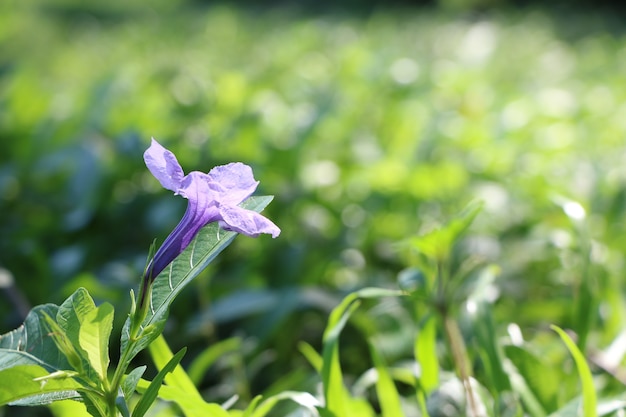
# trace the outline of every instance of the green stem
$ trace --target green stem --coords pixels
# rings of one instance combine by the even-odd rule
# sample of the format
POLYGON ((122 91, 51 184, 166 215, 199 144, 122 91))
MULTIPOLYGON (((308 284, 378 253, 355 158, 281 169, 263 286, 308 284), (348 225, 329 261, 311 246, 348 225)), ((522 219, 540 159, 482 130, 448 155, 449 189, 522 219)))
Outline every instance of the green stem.
POLYGON ((118 417, 117 409, 116 404, 116 396, 114 392, 111 392, 107 393, 107 400, 108 416, 106 417, 118 417))
POLYGON ((131 353, 135 346, 139 338, 129 338, 129 341, 121 355, 119 362, 112 379, 110 385, 106 391, 106 399, 109 411, 109 417, 118 417, 116 402, 122 379, 125 374, 129 364, 131 353))
POLYGON ((444 312, 443 317, 445 331, 449 341, 454 361, 465 390, 469 405, 471 416, 476 417, 480 416, 475 396, 471 384, 471 372, 467 358, 467 351, 457 322, 446 314, 444 312))

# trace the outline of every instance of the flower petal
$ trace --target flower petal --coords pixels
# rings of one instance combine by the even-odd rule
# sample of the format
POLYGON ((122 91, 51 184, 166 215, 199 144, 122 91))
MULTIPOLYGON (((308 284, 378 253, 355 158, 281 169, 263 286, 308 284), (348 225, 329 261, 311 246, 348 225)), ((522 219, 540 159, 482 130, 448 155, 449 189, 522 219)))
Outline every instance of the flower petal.
POLYGON ((236 206, 220 206, 219 210, 222 220, 221 225, 224 229, 238 232, 251 237, 257 237, 262 233, 271 234, 274 239, 279 235, 281 231, 273 222, 261 215, 253 211, 244 209, 236 206))
POLYGON ((254 192, 259 182, 254 179, 252 170, 249 166, 242 163, 228 163, 230 164, 215 167, 207 174, 209 185, 216 194, 216 198, 221 204, 234 206, 239 204, 254 192))
POLYGON ((193 174, 206 175, 198 172, 191 172, 185 179, 180 194, 188 199, 188 205, 184 215, 179 223, 166 239, 156 253, 150 266, 147 270, 153 279, 189 245, 200 229, 209 223, 219 220, 220 215, 215 201, 211 197, 212 193, 208 188, 205 179, 193 174))
POLYGON ((178 193, 184 177, 184 173, 174 154, 165 148, 152 138, 151 146, 144 152, 144 160, 148 168, 153 175, 161 184, 165 188, 178 193))

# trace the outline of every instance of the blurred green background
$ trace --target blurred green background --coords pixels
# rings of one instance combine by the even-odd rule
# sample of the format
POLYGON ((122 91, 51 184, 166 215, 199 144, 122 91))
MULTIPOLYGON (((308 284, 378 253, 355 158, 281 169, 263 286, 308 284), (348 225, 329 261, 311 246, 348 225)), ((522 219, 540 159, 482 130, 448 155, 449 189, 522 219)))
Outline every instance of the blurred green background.
MULTIPOLYGON (((344 1, 337 6, 236 4, 161 0, 152 2, 48 0, 0 2, 0 266, 11 273, 16 284, 0 295, 0 334, 17 326, 30 306, 48 302, 60 303, 79 286, 85 286, 98 301, 114 301, 118 326, 128 310, 130 288, 136 288, 152 239, 162 242, 184 213, 186 201, 161 188, 143 165, 142 155, 152 135, 174 152, 187 172, 237 160, 251 165, 260 184, 257 194, 276 195, 265 214, 283 229, 279 239, 241 237, 175 302, 166 333, 174 348, 191 346, 190 358, 209 344, 236 334, 245 342, 240 364, 223 365, 240 373, 214 371, 204 382, 214 400, 281 389, 311 387, 311 372, 296 347, 301 339, 319 348, 328 313, 347 292, 366 286, 396 287, 397 274, 410 263, 401 241, 434 228, 476 198, 486 203, 462 249, 500 266, 494 310, 500 330, 514 322, 532 337, 552 323, 575 328, 583 323, 572 302, 582 278, 592 270, 594 299, 589 306, 593 345, 601 349, 617 336, 623 327, 624 208, 626 201, 626 37, 621 13, 566 7, 549 9, 492 1, 375 4, 344 1)), ((400 356, 410 351, 410 324, 393 303, 373 310, 400 356), (398 319, 386 329, 385 315, 398 319)), ((357 335, 347 336, 346 367, 356 374, 366 369, 357 335)))

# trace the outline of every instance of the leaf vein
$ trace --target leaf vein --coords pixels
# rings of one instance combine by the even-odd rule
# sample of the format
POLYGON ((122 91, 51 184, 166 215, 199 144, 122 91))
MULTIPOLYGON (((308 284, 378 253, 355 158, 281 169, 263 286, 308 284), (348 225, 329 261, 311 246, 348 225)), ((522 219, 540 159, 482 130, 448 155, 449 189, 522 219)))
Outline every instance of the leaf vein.
MULTIPOLYGON (((173 290, 172 278, 173 270, 173 261, 170 265, 168 277, 169 286, 170 290, 173 290)), ((154 315, 154 311, 153 309, 153 313, 154 315)))

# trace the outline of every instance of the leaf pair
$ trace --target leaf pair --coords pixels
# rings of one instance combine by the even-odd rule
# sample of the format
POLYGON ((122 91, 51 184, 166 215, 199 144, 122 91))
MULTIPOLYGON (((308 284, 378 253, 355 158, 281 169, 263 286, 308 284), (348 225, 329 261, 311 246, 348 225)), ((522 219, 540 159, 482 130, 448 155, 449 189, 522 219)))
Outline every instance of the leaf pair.
POLYGON ((0 380, 12 382, 0 384, 0 404, 33 405, 46 404, 59 399, 78 398, 79 392, 83 393, 96 391, 106 383, 106 372, 109 364, 108 343, 113 321, 113 307, 107 303, 97 307, 85 289, 80 288, 60 306, 49 304, 36 307, 28 314, 24 324, 17 329, 0 337, 0 380))

